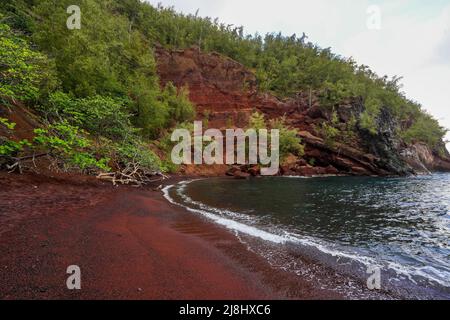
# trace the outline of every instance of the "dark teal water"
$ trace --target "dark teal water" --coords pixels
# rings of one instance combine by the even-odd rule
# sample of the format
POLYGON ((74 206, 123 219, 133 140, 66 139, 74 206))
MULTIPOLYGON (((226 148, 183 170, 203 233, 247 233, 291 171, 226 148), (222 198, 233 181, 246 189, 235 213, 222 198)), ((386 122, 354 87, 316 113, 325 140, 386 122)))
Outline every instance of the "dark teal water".
POLYGON ((304 179, 298 178, 262 178, 250 180, 209 179, 183 183, 167 190, 167 195, 175 202, 232 230, 253 249, 269 259, 278 267, 302 274, 307 273, 304 257, 344 276, 345 280, 334 281, 339 290, 364 294, 367 267, 381 268, 383 294, 404 298, 450 298, 450 174, 438 174, 430 176, 403 178, 369 178, 339 177, 304 179))

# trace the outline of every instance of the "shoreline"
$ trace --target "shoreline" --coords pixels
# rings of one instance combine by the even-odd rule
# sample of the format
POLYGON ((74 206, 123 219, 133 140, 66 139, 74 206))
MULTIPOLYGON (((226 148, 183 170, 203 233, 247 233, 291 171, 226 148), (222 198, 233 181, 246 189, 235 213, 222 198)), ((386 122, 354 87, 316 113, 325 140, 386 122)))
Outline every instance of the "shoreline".
MULTIPOLYGON (((184 202, 171 193, 171 189, 184 188, 192 182, 209 179, 205 178, 190 177, 192 178, 181 179, 169 184, 163 189, 164 197, 167 201, 223 229, 232 234, 253 253, 255 253, 274 268, 285 273, 293 274, 307 280, 310 285, 326 290, 331 291, 343 299, 386 300, 402 299, 401 296, 389 291, 369 290, 366 285, 365 272, 357 269, 337 270, 330 262, 328 258, 340 257, 346 259, 353 259, 353 261, 362 262, 354 256, 336 251, 330 251, 323 245, 299 238, 282 236, 281 233, 275 232, 235 219, 223 216, 204 203, 200 205, 196 202, 184 202), (324 254, 320 259, 318 254, 324 254), (327 259, 323 259, 327 255, 327 259)), ((234 177, 222 177, 216 179, 234 180, 234 177)), ((236 211, 230 213, 240 215, 236 211)), ((280 178, 290 178, 288 177, 276 177, 280 178)))
MULTIPOLYGON (((0 173, 0 243, 0 299, 177 299, 186 300, 242 299, 255 300, 278 299, 344 299, 334 291, 316 288, 309 282, 296 275, 271 267, 267 261, 249 250, 229 231, 178 206, 169 203, 160 191, 127 187, 114 187, 87 177, 72 176, 55 178, 32 175, 19 176, 0 173), (66 268, 71 265, 79 265, 81 270, 82 290, 70 291, 66 288, 66 268)), ((172 184, 191 177, 174 177, 163 184, 172 184)))

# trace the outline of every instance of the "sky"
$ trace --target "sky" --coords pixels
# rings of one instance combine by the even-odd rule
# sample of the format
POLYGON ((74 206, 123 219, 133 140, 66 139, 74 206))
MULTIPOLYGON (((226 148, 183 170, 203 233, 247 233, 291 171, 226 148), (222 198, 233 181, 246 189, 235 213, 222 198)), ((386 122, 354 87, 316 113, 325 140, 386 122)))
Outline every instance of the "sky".
MULTIPOLYGON (((333 52, 346 57, 352 57, 360 64, 368 65, 380 75, 403 76, 403 90, 408 97, 421 103, 427 111, 440 121, 441 125, 450 129, 450 0, 314 0, 146 0, 154 5, 161 3, 165 6, 173 6, 179 11, 186 13, 194 13, 199 9, 199 16, 219 17, 220 21, 238 26, 244 26, 246 33, 253 33, 281 32, 286 35, 296 34, 301 36, 304 31, 311 41, 324 48, 331 47, 333 52)), ((450 133, 446 136, 450 141, 450 133)), ((450 143, 446 146, 450 151, 450 143)))

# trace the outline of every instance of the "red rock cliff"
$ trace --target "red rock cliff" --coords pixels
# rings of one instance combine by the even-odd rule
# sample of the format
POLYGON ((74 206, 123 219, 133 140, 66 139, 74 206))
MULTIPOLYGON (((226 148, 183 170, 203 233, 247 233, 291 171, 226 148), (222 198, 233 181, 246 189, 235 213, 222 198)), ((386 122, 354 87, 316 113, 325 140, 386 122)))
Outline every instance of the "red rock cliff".
MULTIPOLYGON (((282 100, 272 95, 258 92, 256 77, 252 72, 236 61, 216 53, 203 53, 197 48, 169 51, 157 47, 156 52, 158 67, 158 72, 163 86, 170 81, 178 87, 188 87, 191 101, 196 105, 198 119, 208 118, 210 127, 223 128, 231 126, 246 128, 250 114, 257 110, 263 113, 270 119, 286 116, 289 124, 298 129, 306 147, 303 159, 289 158, 282 169, 282 173, 296 175, 346 174, 359 175, 383 175, 422 172, 436 166, 450 169, 450 161, 428 152, 431 156, 423 167, 415 162, 419 157, 407 146, 400 146, 388 136, 389 128, 381 129, 378 140, 370 141, 362 136, 353 138, 351 142, 341 143, 337 142, 333 147, 328 146, 315 130, 316 126, 330 117, 329 112, 319 107, 314 98, 310 108, 308 95, 300 92, 295 99, 282 100), (403 148, 409 152, 399 152, 403 148)), ((352 114, 359 114, 364 106, 356 101, 338 107, 339 122, 344 126, 352 114)), ((206 175, 224 173, 225 166, 215 170, 208 169, 206 175)), ((202 174, 202 169, 199 170, 188 173, 202 174)))

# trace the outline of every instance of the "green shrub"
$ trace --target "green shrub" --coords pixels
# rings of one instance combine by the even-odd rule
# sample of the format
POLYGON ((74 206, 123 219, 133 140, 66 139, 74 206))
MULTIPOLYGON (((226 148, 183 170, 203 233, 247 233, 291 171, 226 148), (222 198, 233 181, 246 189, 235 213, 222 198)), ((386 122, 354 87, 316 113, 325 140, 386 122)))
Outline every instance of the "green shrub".
POLYGON ((340 132, 343 142, 350 144, 355 137, 356 139, 356 135, 357 125, 358 121, 354 115, 352 115, 349 120, 345 123, 345 128, 344 130, 340 132))
POLYGON ((157 171, 161 169, 162 164, 160 159, 154 152, 150 150, 149 146, 145 144, 137 139, 131 139, 116 145, 117 159, 123 166, 129 163, 138 163, 144 168, 151 170, 157 171))
POLYGON ((106 158, 97 159, 92 155, 90 150, 91 144, 90 140, 86 137, 88 133, 75 126, 70 125, 67 121, 63 120, 63 121, 50 125, 46 128, 35 129, 34 132, 36 136, 33 141, 38 148, 43 148, 48 151, 50 155, 56 159, 61 160, 66 168, 69 166, 73 166, 83 171, 99 169, 106 171, 110 170, 107 164, 110 160, 106 158))
POLYGON ((13 131, 16 125, 16 123, 11 122, 7 119, 5 118, 1 118, 0 116, 0 125, 6 126, 5 127, 9 130, 13 131))
MULTIPOLYGON (((9 157, 17 157, 20 152, 22 152, 25 147, 31 147, 31 145, 27 139, 22 140, 18 142, 13 140, 11 140, 5 137, 0 137, 0 156, 9 157)), ((4 126, 8 131, 12 131, 16 128, 16 123, 11 122, 7 119, 0 117, 0 126, 4 126)))
POLYGON ((381 103, 379 99, 372 97, 368 97, 365 102, 365 111, 361 114, 360 119, 360 127, 368 132, 373 135, 376 135, 378 131, 377 122, 377 118, 379 114, 381 106, 381 103))
POLYGON ((189 99, 189 92, 187 88, 183 88, 179 90, 173 85, 170 81, 166 86, 163 95, 163 100, 167 103, 169 112, 169 116, 171 121, 177 123, 181 123, 187 121, 192 121, 195 116, 195 111, 193 106, 189 99))
POLYGON ((255 112, 250 116, 248 128, 249 127, 251 129, 258 130, 263 129, 267 129, 267 127, 265 119, 263 114, 258 112, 255 112))
POLYGON ((283 160, 290 154, 300 157, 304 156, 304 145, 301 144, 301 138, 298 137, 298 130, 289 128, 286 124, 285 118, 280 118, 275 120, 271 121, 270 125, 272 129, 278 129, 280 137, 280 159, 283 160))
POLYGON ((56 80, 53 69, 53 66, 46 56, 31 49, 27 41, 15 35, 10 28, 10 27, 4 24, 0 24, 0 96, 26 101, 31 100, 36 100, 56 86, 56 80))
POLYGON ((8 139, 0 139, 0 156, 15 157, 17 157, 18 154, 23 151, 24 147, 31 147, 31 145, 27 139, 18 142, 8 139))
POLYGON ((334 147, 336 143, 336 139, 339 135, 340 134, 340 130, 336 128, 331 124, 327 122, 323 122, 320 126, 319 132, 323 138, 326 145, 332 148, 334 148, 334 147))
POLYGON ((108 97, 96 96, 80 99, 74 99, 62 92, 56 92, 50 95, 48 105, 45 112, 52 118, 56 118, 65 119, 74 125, 78 126, 88 131, 92 134, 98 136, 103 136, 112 139, 124 139, 129 136, 134 134, 136 131, 131 124, 127 110, 127 106, 130 102, 126 99, 115 99, 108 97))
POLYGON ((417 119, 412 125, 411 127, 404 131, 401 135, 402 137, 407 143, 422 142, 434 149, 438 147, 442 144, 442 140, 440 137, 444 136, 448 131, 444 128, 438 125, 436 120, 430 116, 426 114, 424 114, 417 119))
MULTIPOLYGON (((185 129, 189 131, 192 135, 194 130, 194 126, 192 122, 184 122, 178 124, 172 129, 168 130, 162 137, 159 141, 157 146, 165 155, 162 160, 161 167, 164 172, 174 173, 178 171, 180 167, 179 165, 175 165, 171 160, 171 153, 173 148, 176 144, 176 142, 171 141, 171 137, 175 129, 185 129)), ((204 146, 208 144, 207 142, 204 142, 204 146)))
POLYGON ((293 154, 299 157, 304 156, 304 147, 301 143, 301 138, 298 137, 298 130, 290 128, 286 125, 286 120, 284 117, 270 121, 269 126, 265 120, 264 115, 258 112, 255 112, 250 116, 248 128, 256 130, 266 129, 267 130, 271 129, 275 129, 279 130, 279 144, 280 160, 283 161, 289 154, 293 154))

